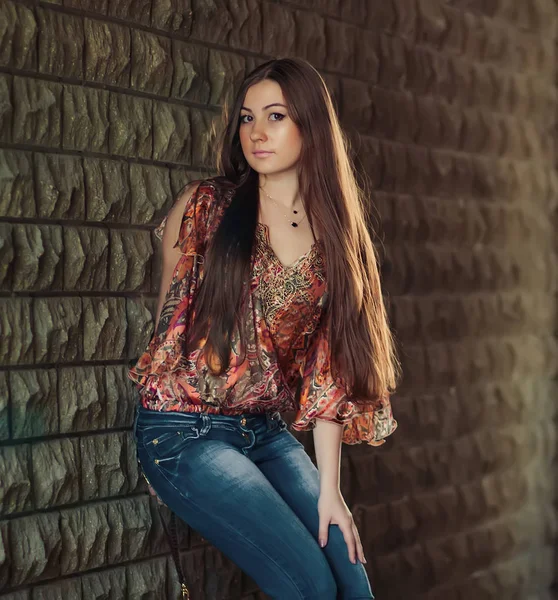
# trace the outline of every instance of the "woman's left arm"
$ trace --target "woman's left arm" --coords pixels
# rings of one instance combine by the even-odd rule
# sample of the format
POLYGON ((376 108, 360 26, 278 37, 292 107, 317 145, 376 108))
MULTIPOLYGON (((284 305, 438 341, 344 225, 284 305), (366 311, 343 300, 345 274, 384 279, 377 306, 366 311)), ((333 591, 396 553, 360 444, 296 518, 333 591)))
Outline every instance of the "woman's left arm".
POLYGON ((322 420, 318 418, 313 433, 314 445, 320 480, 320 494, 318 503, 319 521, 319 540, 322 547, 327 545, 329 524, 338 525, 347 545, 350 559, 355 565, 357 556, 361 563, 366 563, 360 537, 351 513, 342 496, 340 489, 340 469, 341 449, 343 426, 330 421, 322 420))

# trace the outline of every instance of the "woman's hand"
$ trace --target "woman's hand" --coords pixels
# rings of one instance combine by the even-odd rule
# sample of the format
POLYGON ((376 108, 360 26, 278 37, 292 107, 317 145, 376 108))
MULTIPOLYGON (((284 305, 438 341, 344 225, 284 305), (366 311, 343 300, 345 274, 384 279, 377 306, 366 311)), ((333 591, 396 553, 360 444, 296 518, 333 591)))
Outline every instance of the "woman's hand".
POLYGON ((161 499, 158 496, 155 491, 151 486, 152 485, 148 484, 148 488, 149 492, 150 495, 155 497, 156 498, 159 505, 165 505, 161 499))
POLYGON ((360 537, 351 513, 344 500, 338 488, 325 491, 321 491, 318 502, 319 522, 319 538, 320 546, 323 547, 327 544, 328 538, 328 529, 330 524, 338 525, 342 533, 348 548, 349 558, 355 565, 357 556, 361 563, 366 563, 360 537))

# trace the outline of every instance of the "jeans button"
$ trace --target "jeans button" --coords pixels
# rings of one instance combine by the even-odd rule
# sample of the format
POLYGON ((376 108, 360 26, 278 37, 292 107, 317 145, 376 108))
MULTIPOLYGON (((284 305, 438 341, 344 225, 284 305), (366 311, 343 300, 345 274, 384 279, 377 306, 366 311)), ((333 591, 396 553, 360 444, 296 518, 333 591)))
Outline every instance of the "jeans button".
POLYGON ((240 424, 243 426, 245 426, 247 422, 246 418, 243 417, 240 421, 240 424))

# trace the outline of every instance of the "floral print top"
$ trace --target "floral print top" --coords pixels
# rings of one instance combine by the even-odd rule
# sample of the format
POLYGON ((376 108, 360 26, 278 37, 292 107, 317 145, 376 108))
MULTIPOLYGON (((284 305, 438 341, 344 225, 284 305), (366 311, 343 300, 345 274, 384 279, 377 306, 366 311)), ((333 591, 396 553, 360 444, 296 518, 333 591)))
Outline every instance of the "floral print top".
MULTIPOLYGON (((279 411, 297 411, 292 427, 296 430, 314 429, 316 418, 343 424, 342 441, 347 444, 365 443, 380 446, 398 425, 392 415, 389 397, 371 401, 355 401, 348 397, 341 383, 331 373, 325 310, 327 296, 324 259, 321 240, 317 240, 308 252, 287 267, 281 263, 270 246, 268 227, 258 222, 252 262, 251 287, 245 314, 246 348, 241 353, 238 336, 233 339, 230 366, 224 374, 216 375, 209 369, 204 356, 202 339, 198 348, 184 356, 182 342, 193 319, 192 303, 203 275, 205 254, 210 240, 234 194, 234 186, 223 177, 215 177, 201 182, 186 205, 176 245, 181 251, 162 310, 158 326, 147 348, 129 372, 129 377, 138 385, 142 406, 152 410, 202 412, 227 415, 279 411)), ((161 238, 166 217, 155 232, 161 238)))

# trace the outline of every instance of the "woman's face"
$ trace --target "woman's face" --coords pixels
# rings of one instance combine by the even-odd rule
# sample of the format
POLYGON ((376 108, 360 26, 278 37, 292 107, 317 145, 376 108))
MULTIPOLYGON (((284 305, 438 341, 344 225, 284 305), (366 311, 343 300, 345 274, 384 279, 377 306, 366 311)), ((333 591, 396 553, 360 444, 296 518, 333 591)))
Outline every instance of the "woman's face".
POLYGON ((243 152, 249 165, 257 172, 261 174, 272 175, 285 172, 295 168, 300 156, 302 144, 302 137, 298 128, 291 119, 280 85, 273 80, 264 80, 253 85, 247 90, 240 115, 239 135, 243 152))

